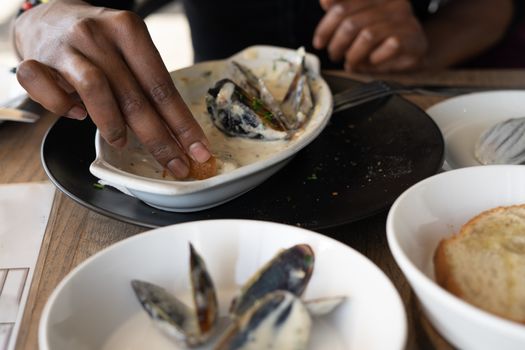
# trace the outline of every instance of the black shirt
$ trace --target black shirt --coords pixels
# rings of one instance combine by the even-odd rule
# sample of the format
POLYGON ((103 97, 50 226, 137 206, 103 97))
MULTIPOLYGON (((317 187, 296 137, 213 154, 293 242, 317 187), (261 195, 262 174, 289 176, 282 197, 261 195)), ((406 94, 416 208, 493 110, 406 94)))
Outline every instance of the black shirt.
MULTIPOLYGON (((334 63, 329 60, 326 50, 316 51, 312 45, 312 40, 315 29, 324 14, 318 0, 182 0, 190 24, 195 62, 225 58, 251 45, 266 44, 294 48, 304 46, 307 51, 317 54, 321 60, 323 68, 342 68, 342 63, 334 63)), ((124 9, 133 9, 134 0, 92 0, 88 2, 96 5, 124 9)), ((431 0, 411 0, 414 12, 419 19, 423 20, 429 15, 428 11, 431 0)), ((523 0, 515 0, 515 20, 521 17, 521 13, 518 9, 523 0)), ((149 4, 158 4, 170 2, 169 0, 148 0, 149 4)))

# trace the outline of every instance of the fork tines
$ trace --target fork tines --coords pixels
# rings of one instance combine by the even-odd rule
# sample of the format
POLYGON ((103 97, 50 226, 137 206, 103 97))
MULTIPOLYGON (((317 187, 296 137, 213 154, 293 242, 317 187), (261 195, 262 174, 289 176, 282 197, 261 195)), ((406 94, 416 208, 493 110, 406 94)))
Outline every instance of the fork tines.
POLYGON ((390 85, 383 81, 379 80, 364 84, 354 88, 343 91, 333 96, 333 102, 334 104, 333 113, 349 108, 353 107, 366 102, 393 94, 395 91, 390 85))

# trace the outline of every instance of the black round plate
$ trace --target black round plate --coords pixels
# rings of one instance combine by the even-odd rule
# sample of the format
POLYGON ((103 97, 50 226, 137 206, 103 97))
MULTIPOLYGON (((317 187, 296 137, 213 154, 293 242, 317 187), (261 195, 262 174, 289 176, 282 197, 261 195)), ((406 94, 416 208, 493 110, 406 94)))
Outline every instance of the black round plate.
MULTIPOLYGON (((295 225, 311 229, 321 229, 356 221, 387 209, 404 190, 419 181, 438 172, 443 164, 444 142, 439 129, 430 117, 416 106, 398 96, 393 96, 333 115, 329 124, 317 139, 296 155, 292 161, 276 174, 259 186, 232 201, 211 209, 192 213, 174 213, 155 209, 134 198, 108 187, 99 190, 93 185, 98 181, 89 171, 89 166, 95 157, 94 143, 95 127, 90 120, 80 122, 61 117, 50 129, 42 143, 42 160, 47 174, 57 187, 74 200, 95 211, 116 219, 148 227, 156 227, 183 222, 207 219, 236 218, 266 220, 295 225)), ((351 86, 355 83, 347 79, 325 77, 334 92, 351 86)))

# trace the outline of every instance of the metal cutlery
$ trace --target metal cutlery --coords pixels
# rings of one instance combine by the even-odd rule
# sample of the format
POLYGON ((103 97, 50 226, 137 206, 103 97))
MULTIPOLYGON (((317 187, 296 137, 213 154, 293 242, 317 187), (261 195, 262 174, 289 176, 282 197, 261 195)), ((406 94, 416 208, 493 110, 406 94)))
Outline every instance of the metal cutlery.
POLYGON ((485 91, 503 89, 517 89, 510 87, 502 88, 488 87, 464 86, 423 85, 405 85, 393 82, 389 82, 381 80, 377 80, 348 89, 333 95, 333 113, 348 109, 362 104, 368 102, 395 94, 415 94, 441 96, 451 96, 479 91, 485 91))

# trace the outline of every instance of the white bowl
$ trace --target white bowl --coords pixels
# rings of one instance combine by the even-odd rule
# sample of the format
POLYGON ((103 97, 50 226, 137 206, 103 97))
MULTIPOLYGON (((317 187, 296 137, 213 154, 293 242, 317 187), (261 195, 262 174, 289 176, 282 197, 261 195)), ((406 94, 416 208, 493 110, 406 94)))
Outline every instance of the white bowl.
MULTIPOLYGON (((141 234, 122 241, 89 258, 66 276, 49 298, 41 318, 39 332, 39 345, 41 350, 142 349, 181 349, 177 345, 168 341, 151 323, 135 297, 130 285, 131 279, 139 279, 160 285, 188 301, 189 297, 188 242, 192 243, 205 261, 216 286, 222 315, 226 314, 229 303, 240 287, 249 277, 282 248, 287 248, 299 243, 310 243, 315 253, 315 263, 313 275, 304 295, 306 299, 325 296, 345 295, 349 298, 334 313, 315 320, 309 349, 347 350, 352 349, 403 349, 406 341, 406 317, 400 297, 390 281, 377 266, 352 248, 325 236, 292 226, 259 221, 237 220, 213 220, 192 222, 165 227, 141 234)), ((201 348, 210 349, 211 345, 201 348)))
POLYGON ((433 261, 434 252, 440 240, 457 232, 471 218, 483 211, 491 208, 525 203, 525 167, 517 165, 495 165, 463 168, 439 174, 418 183, 407 190, 396 200, 389 212, 387 222, 387 233, 388 243, 394 257, 422 304, 425 314, 442 336, 455 346, 462 349, 525 349, 525 326, 493 315, 469 304, 440 287, 435 281, 433 261))
POLYGON ((430 107, 426 111, 439 127, 445 140, 445 161, 444 168, 448 170, 465 167, 482 165, 474 156, 475 144, 482 133, 496 123, 512 118, 525 117, 525 92, 517 90, 505 90, 503 91, 489 91, 462 95, 447 99, 430 107))
MULTIPOLYGON (((242 194, 261 183, 280 169, 299 151, 315 139, 326 126, 332 111, 332 97, 329 87, 319 74, 319 59, 307 53, 306 64, 315 77, 312 88, 316 104, 310 119, 303 129, 289 141, 278 141, 284 148, 276 152, 268 152, 268 157, 205 180, 195 181, 178 181, 163 179, 161 166, 141 148, 136 140, 132 139, 124 151, 119 151, 109 146, 97 133, 95 138, 96 158, 90 167, 91 173, 107 184, 111 185, 127 194, 135 196, 151 206, 170 211, 187 212, 205 209, 221 204, 242 194)), ((172 77, 180 93, 209 137, 213 137, 222 142, 243 142, 244 147, 254 149, 274 142, 245 140, 241 138, 224 137, 212 124, 204 106, 204 100, 207 90, 219 80, 227 76, 231 66, 230 61, 234 59, 252 68, 257 75, 273 75, 282 79, 286 78, 286 74, 278 74, 284 70, 283 59, 292 59, 296 54, 295 50, 266 46, 256 46, 246 49, 226 60, 201 63, 172 73, 172 77)))

